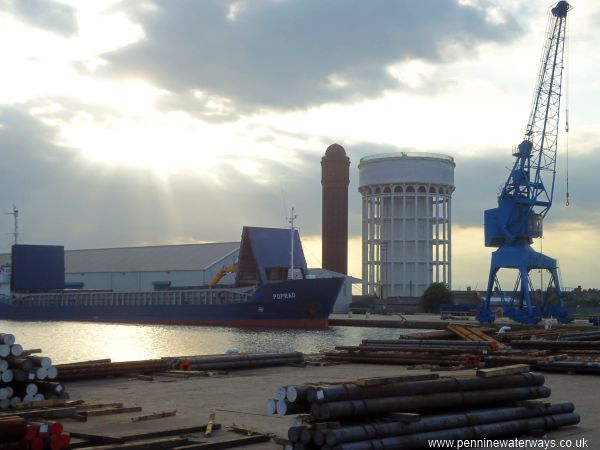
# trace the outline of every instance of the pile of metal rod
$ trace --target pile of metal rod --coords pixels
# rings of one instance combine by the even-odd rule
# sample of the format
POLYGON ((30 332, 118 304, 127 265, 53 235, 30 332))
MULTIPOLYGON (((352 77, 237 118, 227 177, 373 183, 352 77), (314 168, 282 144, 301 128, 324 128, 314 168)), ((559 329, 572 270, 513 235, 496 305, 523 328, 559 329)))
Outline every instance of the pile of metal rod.
POLYGON ((28 422, 27 425, 25 438, 29 449, 34 450, 59 450, 69 448, 70 442, 70 436, 63 432, 63 425, 59 422, 28 422))
POLYGON ((403 335, 398 339, 376 340, 363 340, 359 346, 337 346, 334 351, 325 352, 325 358, 334 361, 343 361, 355 363, 450 367, 495 367, 516 364, 526 364, 540 371, 558 371, 572 373, 600 374, 600 331, 579 330, 575 329, 567 333, 563 328, 556 330, 542 330, 536 329, 502 333, 497 336, 502 342, 488 334, 490 330, 482 327, 452 324, 444 331, 423 332, 411 335, 403 335), (452 335, 456 339, 439 339, 452 335))
POLYGON ((293 414, 307 413, 310 412, 311 406, 308 397, 309 391, 312 391, 315 387, 307 385, 293 385, 291 386, 281 386, 276 389, 275 399, 268 399, 266 403, 266 412, 269 414, 277 414, 283 416, 293 414))
POLYGON ((109 376, 117 376, 131 374, 138 374, 163 372, 169 369, 169 364, 167 360, 157 359, 152 360, 130 361, 121 362, 99 361, 90 361, 57 365, 59 372, 58 379, 62 381, 69 380, 92 378, 97 378, 109 376))
POLYGON ((216 355, 207 355, 172 358, 170 361, 171 368, 176 368, 180 370, 227 370, 246 369, 284 365, 292 363, 302 363, 304 359, 302 352, 292 352, 288 353, 251 353, 216 355))
POLYGON ((365 385, 358 382, 339 385, 314 385, 284 386, 277 389, 276 398, 267 401, 267 413, 287 414, 306 413, 297 418, 297 423, 288 430, 288 442, 282 447, 287 450, 314 449, 354 450, 420 448, 427 448, 429 439, 473 439, 517 436, 532 430, 551 429, 579 423, 579 418, 572 403, 551 404, 541 401, 528 401, 550 397, 550 389, 544 385, 544 375, 528 372, 494 377, 446 378, 412 381, 391 381, 383 384, 365 385))
POLYGON ((0 409, 7 409, 21 403, 27 403, 55 398, 68 398, 63 386, 51 381, 57 377, 58 371, 56 367, 52 365, 52 360, 48 357, 34 355, 42 350, 24 350, 22 346, 17 343, 14 334, 0 333, 0 409))
POLYGON ((325 355, 329 360, 368 363, 411 365, 418 364, 433 364, 441 366, 451 366, 470 365, 479 363, 482 356, 494 351, 497 347, 492 340, 488 341, 466 341, 456 340, 422 339, 375 340, 367 339, 357 346, 339 346, 335 348, 336 352, 326 352, 325 355))

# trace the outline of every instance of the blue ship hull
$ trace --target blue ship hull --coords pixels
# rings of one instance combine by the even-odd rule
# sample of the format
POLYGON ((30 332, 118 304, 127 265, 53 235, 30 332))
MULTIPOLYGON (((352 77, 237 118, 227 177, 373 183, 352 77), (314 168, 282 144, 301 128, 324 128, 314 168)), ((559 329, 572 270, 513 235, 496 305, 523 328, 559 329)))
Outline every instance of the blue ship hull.
POLYGON ((219 290, 175 291, 140 293, 81 293, 35 294, 10 298, 0 302, 0 319, 27 321, 82 321, 128 323, 172 324, 265 328, 299 328, 322 329, 327 327, 328 319, 343 283, 343 278, 312 279, 290 280, 260 285, 247 297, 240 301, 239 291, 229 290, 219 290), (203 299, 204 303, 184 300, 192 295, 203 299))

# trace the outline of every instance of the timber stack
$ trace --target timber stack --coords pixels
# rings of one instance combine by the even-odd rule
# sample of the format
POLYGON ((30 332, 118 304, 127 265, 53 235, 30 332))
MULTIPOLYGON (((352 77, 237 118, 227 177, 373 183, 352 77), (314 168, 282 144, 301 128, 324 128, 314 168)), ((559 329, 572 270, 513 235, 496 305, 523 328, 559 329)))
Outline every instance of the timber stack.
POLYGON ((28 403, 40 401, 47 399, 67 399, 69 395, 65 392, 63 384, 54 381, 58 375, 58 368, 52 365, 51 358, 37 355, 42 350, 24 350, 21 344, 17 344, 14 334, 0 333, 0 409, 4 410, 18 405, 22 403, 28 403))
POLYGON ((579 423, 580 419, 572 403, 550 403, 543 400, 550 396, 550 389, 544 385, 544 375, 527 371, 503 376, 500 372, 467 377, 442 377, 432 374, 386 378, 367 378, 344 384, 283 386, 277 389, 276 398, 267 401, 267 412, 283 415, 300 414, 288 431, 288 441, 282 446, 286 450, 319 449, 334 450, 369 450, 375 448, 395 449, 408 448, 427 448, 430 439, 489 439, 518 436, 536 430, 548 430, 579 423))

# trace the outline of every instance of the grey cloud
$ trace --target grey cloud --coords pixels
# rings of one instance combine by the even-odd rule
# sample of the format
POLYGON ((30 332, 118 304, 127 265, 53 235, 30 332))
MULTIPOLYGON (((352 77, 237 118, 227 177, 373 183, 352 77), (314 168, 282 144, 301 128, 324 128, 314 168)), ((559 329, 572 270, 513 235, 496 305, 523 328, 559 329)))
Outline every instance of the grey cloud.
MULTIPOLYGON (((8 211, 14 202, 20 210, 22 241, 30 243, 64 244, 68 248, 86 248, 168 243, 178 238, 189 241, 229 241, 238 239, 243 225, 284 227, 290 207, 295 205, 302 236, 317 235, 321 233, 321 203, 320 160, 332 139, 320 137, 320 148, 294 151, 294 165, 265 159, 255 159, 262 168, 259 176, 244 175, 234 169, 232 157, 226 155, 210 173, 214 178, 189 170, 162 177, 142 168, 117 167, 91 162, 78 150, 54 144, 58 137, 53 130, 20 110, 0 108, 0 148, 3 156, 0 160, 0 210, 8 211), (259 183, 266 178, 270 183, 259 183)), ((483 209, 494 207, 498 186, 504 181, 511 158, 507 151, 498 150, 497 156, 481 158, 456 157, 456 190, 452 200, 454 225, 482 226, 483 209)), ((564 161, 559 160, 561 174, 557 180, 556 202, 546 225, 568 219, 599 225, 596 167, 600 166, 600 151, 584 155, 572 155, 570 163, 572 207, 561 207, 564 197, 564 161)), ((340 140, 351 160, 351 180, 349 188, 350 235, 361 235, 361 203, 358 191, 358 164, 361 157, 369 154, 389 152, 397 148, 369 143, 347 143, 340 140)), ((0 251, 6 251, 11 241, 12 222, 10 216, 2 214, 0 220, 0 251)))
POLYGON ((0 9, 4 9, 14 14, 28 24, 57 33, 64 35, 71 35, 77 32, 77 21, 74 8, 68 5, 50 0, 10 0, 0 3, 0 9))
POLYGON ((138 76, 146 78, 175 94, 172 101, 197 113, 204 114, 205 104, 192 95, 192 91, 201 91, 207 95, 231 99, 237 111, 250 111, 256 108, 300 108, 332 101, 341 101, 377 95, 390 88, 397 88, 399 83, 386 72, 386 66, 396 62, 416 58, 441 63, 472 53, 478 43, 491 41, 504 42, 517 38, 521 31, 510 15, 504 24, 491 24, 485 20, 485 10, 462 6, 451 0, 439 0, 434 2, 338 0, 305 0, 252 2, 247 0, 238 2, 217 0, 198 2, 186 2, 182 0, 155 0, 156 9, 141 6, 137 1, 126 1, 121 5, 134 20, 142 24, 147 35, 144 40, 103 56, 111 63, 103 71, 110 76, 138 76), (236 20, 226 18, 233 3, 241 5, 236 20), (346 85, 332 86, 328 78, 335 73, 346 85))

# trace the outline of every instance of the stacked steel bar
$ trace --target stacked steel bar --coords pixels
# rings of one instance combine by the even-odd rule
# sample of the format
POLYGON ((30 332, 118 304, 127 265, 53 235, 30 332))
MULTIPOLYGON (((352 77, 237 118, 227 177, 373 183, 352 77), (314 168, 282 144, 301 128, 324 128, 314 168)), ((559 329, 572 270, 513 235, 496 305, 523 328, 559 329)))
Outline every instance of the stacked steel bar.
POLYGON ((277 388, 275 398, 267 400, 266 406, 266 410, 268 414, 288 415, 293 414, 307 413, 310 412, 311 406, 308 396, 315 387, 307 385, 292 385, 290 386, 281 386, 277 388))
POLYGON ((517 401, 548 397, 551 391, 544 385, 544 376, 533 372, 489 378, 443 378, 431 380, 392 382, 370 386, 352 383, 342 385, 316 386, 307 385, 282 387, 277 390, 277 397, 286 392, 286 402, 290 403, 288 392, 303 392, 298 397, 299 412, 306 412, 306 406, 309 402, 312 416, 300 416, 301 420, 288 430, 288 441, 283 449, 370 450, 376 448, 386 449, 427 448, 429 439, 441 439, 490 438, 515 436, 533 430, 545 430, 578 423, 579 419, 571 403, 548 404, 540 402, 525 405, 513 404, 517 401), (442 408, 447 412, 441 415, 425 415, 430 411, 442 408))
POLYGON ((327 359, 337 361, 341 360, 361 363, 398 364, 402 365, 421 364, 434 364, 442 366, 454 366, 478 364, 482 355, 493 351, 498 348, 493 341, 470 341, 427 339, 401 339, 399 340, 363 340, 359 346, 340 346, 336 347, 337 352, 325 352, 327 359))
POLYGON ((70 435, 63 433, 63 425, 59 422, 28 422, 26 430, 26 439, 29 449, 34 450, 43 450, 47 449, 54 450, 59 450, 68 448, 70 444, 70 435))
POLYGON ((191 356, 187 357, 173 358, 170 361, 170 367, 182 370, 229 370, 275 366, 283 365, 293 363, 299 363, 303 362, 303 354, 299 352, 291 352, 289 353, 255 353, 216 355, 191 356))
POLYGON ((52 365, 52 360, 47 357, 34 355, 32 351, 24 351, 22 346, 17 343, 14 334, 0 333, 0 409, 7 409, 20 403, 28 403, 53 398, 68 398, 63 386, 50 380, 57 378, 58 372, 56 367, 52 365))
POLYGON ((62 381, 67 380, 91 378, 96 378, 108 376, 115 376, 127 374, 138 374, 162 372, 169 369, 169 362, 166 360, 153 360, 132 361, 118 362, 87 362, 66 364, 57 366, 59 373, 58 379, 62 381))

